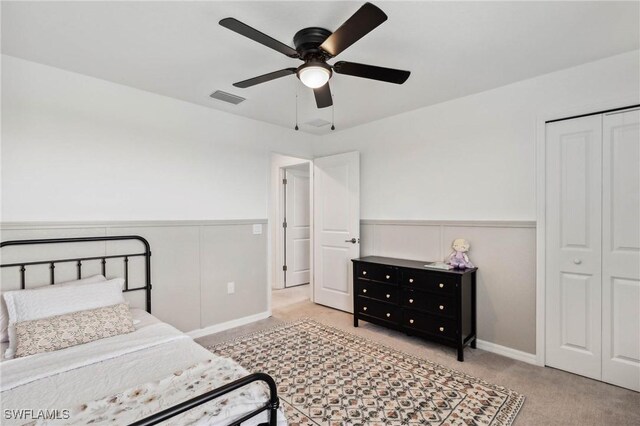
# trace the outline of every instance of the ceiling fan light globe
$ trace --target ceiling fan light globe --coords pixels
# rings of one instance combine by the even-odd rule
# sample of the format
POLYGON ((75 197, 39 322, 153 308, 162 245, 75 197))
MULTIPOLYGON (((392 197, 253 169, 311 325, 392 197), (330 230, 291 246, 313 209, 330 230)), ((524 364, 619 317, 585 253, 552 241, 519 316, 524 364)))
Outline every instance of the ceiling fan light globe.
POLYGON ((298 72, 298 77, 303 84, 308 87, 314 89, 324 86, 329 80, 331 76, 331 72, 330 69, 320 66, 311 65, 300 69, 298 72))

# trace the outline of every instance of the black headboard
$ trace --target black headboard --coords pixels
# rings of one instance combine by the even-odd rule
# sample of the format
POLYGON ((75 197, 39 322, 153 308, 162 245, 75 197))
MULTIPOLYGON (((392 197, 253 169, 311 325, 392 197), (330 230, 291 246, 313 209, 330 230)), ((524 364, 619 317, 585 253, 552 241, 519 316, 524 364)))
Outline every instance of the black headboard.
POLYGON ((0 247, 48 244, 73 243, 90 242, 136 240, 141 242, 144 247, 143 252, 87 257, 58 259, 24 262, 16 262, 8 264, 1 264, 0 268, 18 268, 20 275, 21 290, 26 288, 26 267, 34 265, 44 265, 49 264, 50 274, 50 284, 55 285, 55 267, 56 263, 64 263, 75 262, 77 270, 77 278, 82 279, 82 261, 101 261, 102 275, 106 275, 106 269, 107 259, 111 259, 122 258, 124 262, 124 278, 125 282, 123 292, 140 291, 144 290, 146 293, 146 311, 151 313, 151 252, 149 243, 145 238, 135 235, 129 236, 109 236, 64 238, 38 239, 5 241, 0 243, 0 247), (145 285, 141 287, 129 288, 129 259, 135 257, 144 257, 145 261, 145 285))

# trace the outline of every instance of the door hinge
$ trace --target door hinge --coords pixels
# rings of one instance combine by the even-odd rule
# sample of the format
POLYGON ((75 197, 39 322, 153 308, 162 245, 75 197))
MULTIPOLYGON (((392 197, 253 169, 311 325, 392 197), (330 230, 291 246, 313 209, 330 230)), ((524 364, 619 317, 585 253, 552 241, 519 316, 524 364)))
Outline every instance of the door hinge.
POLYGON ((285 222, 287 221, 283 222, 282 226, 284 227, 282 228, 287 228, 287 222, 285 222))
POLYGON ((282 271, 287 271, 287 265, 283 265, 282 269, 284 270, 282 271))
POLYGON ((282 181, 282 182, 285 186, 287 184, 287 180, 285 177, 282 181))

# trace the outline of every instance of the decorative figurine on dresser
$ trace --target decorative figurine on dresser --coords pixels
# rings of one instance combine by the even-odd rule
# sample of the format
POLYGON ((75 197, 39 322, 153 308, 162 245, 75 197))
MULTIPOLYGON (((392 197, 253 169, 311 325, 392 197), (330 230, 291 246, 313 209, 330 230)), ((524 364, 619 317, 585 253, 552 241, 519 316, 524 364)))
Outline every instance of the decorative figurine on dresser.
POLYGON ((476 268, 454 269, 443 263, 433 263, 373 256, 353 259, 354 289, 354 327, 358 327, 359 320, 402 331, 408 334, 425 338, 456 348, 458 361, 464 361, 464 346, 476 347, 476 268))

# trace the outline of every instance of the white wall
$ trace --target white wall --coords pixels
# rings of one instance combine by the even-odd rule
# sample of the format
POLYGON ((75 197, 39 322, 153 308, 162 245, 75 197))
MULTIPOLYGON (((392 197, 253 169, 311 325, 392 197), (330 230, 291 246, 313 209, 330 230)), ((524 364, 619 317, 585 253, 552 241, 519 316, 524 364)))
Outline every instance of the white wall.
MULTIPOLYGON (((271 154, 275 152, 309 158, 312 152, 309 140, 313 136, 97 79, 7 56, 2 56, 2 240, 59 236, 138 234, 150 239, 152 248, 153 314, 185 331, 268 315, 267 232, 266 224, 271 154), (227 295, 227 282, 235 281, 236 293, 227 295), (262 223, 263 234, 253 234, 253 223, 262 223), (41 222, 61 222, 66 225, 46 225, 41 222)), ((17 273, 3 270, 3 277, 17 278, 17 273)), ((30 284, 38 284, 36 275, 29 271, 30 284)), ((3 290, 11 287, 8 279, 3 279, 3 290)))
POLYGON ((639 97, 640 53, 635 51, 440 104, 428 107, 335 133, 313 140, 315 156, 355 150, 361 151, 361 217, 367 219, 496 220, 535 220, 535 161, 536 119, 545 113, 623 98, 639 97))
POLYGON ((271 151, 306 157, 311 157, 310 135, 252 120, 86 76, 2 55, 2 221, 179 220, 267 218, 269 164, 271 151))
POLYGON ((536 321, 535 304, 536 285, 535 268, 536 172, 535 168, 537 120, 549 114, 625 99, 635 104, 640 103, 640 52, 635 51, 381 120, 313 140, 314 154, 320 156, 355 150, 361 152, 361 216, 364 220, 361 230, 362 254, 439 261, 447 254, 453 238, 468 238, 471 243, 470 257, 478 267, 478 336, 493 349, 504 347, 504 353, 521 355, 521 359, 532 360, 535 352, 536 321), (436 221, 450 221, 439 226, 436 221))
MULTIPOLYGON (((442 255, 454 236, 471 238, 471 256, 479 265, 481 338, 529 353, 534 349, 535 245, 530 221, 535 220, 535 163, 536 119, 550 112, 639 95, 640 52, 632 52, 320 137, 303 134, 115 84, 10 57, 3 56, 2 221, 36 221, 242 219, 267 217, 269 163, 271 150, 297 157, 319 156, 354 150, 361 151, 361 212, 364 219, 391 219, 393 224, 376 223, 373 234, 363 227, 363 253, 426 259, 442 255), (410 224, 411 219, 529 221, 514 228, 510 224, 450 226, 431 240, 425 233, 430 224, 410 224), (408 226, 400 244, 397 226, 408 226)), ((191 248, 213 253, 233 253, 230 259, 176 284, 167 283, 159 297, 159 308, 184 330, 261 313, 265 309, 268 295, 259 295, 250 311, 241 311, 242 299, 223 293, 228 280, 237 280, 243 292, 267 286, 251 287, 256 277, 245 272, 249 263, 260 274, 266 273, 266 240, 248 233, 249 228, 236 227, 211 237, 222 245, 209 245, 194 234, 191 248), (175 312, 174 299, 188 291, 197 298, 179 309, 186 315, 175 312), (241 255, 250 244, 256 259, 248 263, 241 255)), ((175 235, 159 230, 156 245, 174 247, 175 235)), ((152 258, 164 266, 171 262, 170 250, 152 258)))

